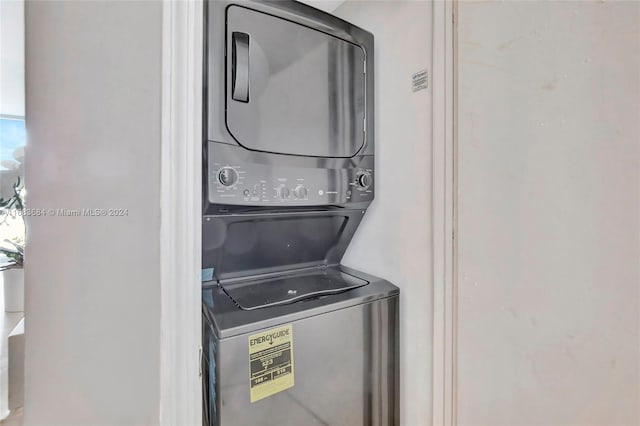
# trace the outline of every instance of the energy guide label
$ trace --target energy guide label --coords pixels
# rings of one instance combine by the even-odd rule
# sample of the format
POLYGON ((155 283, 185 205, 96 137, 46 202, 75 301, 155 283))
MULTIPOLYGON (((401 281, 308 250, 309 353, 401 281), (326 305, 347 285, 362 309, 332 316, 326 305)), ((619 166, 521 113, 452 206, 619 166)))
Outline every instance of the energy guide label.
POLYGON ((250 397, 251 403, 258 401, 294 386, 293 336, 292 324, 289 324, 249 336, 250 382, 250 397))

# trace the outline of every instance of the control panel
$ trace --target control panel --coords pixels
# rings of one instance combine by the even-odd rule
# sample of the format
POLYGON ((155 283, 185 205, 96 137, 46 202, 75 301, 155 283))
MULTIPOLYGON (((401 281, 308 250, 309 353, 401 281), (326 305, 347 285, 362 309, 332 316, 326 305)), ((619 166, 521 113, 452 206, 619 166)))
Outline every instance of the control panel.
POLYGON ((208 182, 209 202, 215 204, 266 206, 298 205, 302 206, 367 202, 373 200, 374 192, 373 157, 361 157, 357 162, 353 160, 335 161, 331 165, 307 167, 297 164, 262 164, 258 161, 253 162, 246 158, 237 158, 233 155, 236 148, 216 143, 215 157, 209 159, 208 182))

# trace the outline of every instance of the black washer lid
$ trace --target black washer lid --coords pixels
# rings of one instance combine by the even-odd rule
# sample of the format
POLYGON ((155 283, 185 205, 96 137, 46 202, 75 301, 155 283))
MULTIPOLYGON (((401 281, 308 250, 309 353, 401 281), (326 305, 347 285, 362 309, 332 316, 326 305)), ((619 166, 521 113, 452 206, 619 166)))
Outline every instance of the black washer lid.
POLYGON ((368 281, 331 268, 322 268, 301 273, 296 273, 267 278, 248 280, 243 280, 239 282, 225 283, 219 283, 226 293, 243 311, 288 304, 304 299, 339 293, 369 284, 368 281))

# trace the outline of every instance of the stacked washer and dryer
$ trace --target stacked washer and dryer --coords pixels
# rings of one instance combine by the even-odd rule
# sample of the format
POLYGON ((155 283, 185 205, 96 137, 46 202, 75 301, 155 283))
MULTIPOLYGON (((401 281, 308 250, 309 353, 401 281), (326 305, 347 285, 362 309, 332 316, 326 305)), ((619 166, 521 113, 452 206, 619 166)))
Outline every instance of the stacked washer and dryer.
POLYGON ((288 425, 395 425, 399 423, 399 289, 385 280, 342 266, 340 261, 374 196, 374 38, 370 32, 296 1, 208 1, 205 6, 206 37, 204 170, 203 175, 203 372, 204 422, 207 426, 288 425))

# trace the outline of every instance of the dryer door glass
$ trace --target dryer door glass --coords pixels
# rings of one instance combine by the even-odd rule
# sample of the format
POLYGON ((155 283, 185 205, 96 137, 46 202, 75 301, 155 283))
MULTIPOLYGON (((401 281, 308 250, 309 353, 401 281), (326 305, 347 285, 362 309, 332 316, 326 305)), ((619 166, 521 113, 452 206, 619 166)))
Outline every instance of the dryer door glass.
POLYGON ((226 48, 227 66, 226 118, 228 130, 240 145, 252 150, 285 154, 322 157, 352 157, 361 149, 365 141, 365 78, 364 69, 365 53, 360 46, 297 23, 239 6, 230 6, 227 10, 226 48))

